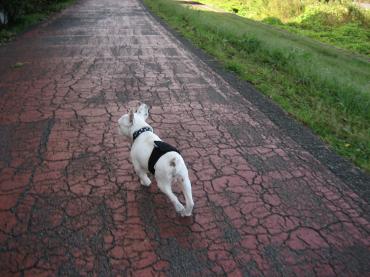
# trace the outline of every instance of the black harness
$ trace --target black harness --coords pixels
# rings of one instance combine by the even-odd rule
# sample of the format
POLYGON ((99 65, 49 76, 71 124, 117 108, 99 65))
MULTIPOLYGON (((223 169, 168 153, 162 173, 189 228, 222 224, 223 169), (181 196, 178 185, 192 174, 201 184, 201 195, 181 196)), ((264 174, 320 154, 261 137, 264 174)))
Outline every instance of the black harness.
MULTIPOLYGON (((176 148, 162 141, 154 141, 154 147, 149 159, 148 163, 148 167, 149 171, 154 175, 155 171, 154 167, 157 162, 161 156, 162 157, 165 154, 173 151, 179 153, 181 153, 176 148)), ((149 127, 144 127, 134 132, 133 137, 133 141, 141 134, 147 131, 151 131, 152 133, 152 129, 149 127)))

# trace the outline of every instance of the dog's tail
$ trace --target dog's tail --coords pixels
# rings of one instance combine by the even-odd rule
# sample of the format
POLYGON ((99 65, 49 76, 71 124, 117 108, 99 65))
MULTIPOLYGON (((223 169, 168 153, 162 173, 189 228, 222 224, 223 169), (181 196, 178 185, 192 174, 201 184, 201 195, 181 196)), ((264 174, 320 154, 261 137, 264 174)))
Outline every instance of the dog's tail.
POLYGON ((174 170, 176 170, 177 162, 177 157, 173 157, 170 161, 169 164, 172 168, 173 167, 174 170))
POLYGON ((179 158, 176 156, 172 158, 169 162, 169 164, 172 169, 172 176, 174 177, 178 174, 180 162, 179 158))

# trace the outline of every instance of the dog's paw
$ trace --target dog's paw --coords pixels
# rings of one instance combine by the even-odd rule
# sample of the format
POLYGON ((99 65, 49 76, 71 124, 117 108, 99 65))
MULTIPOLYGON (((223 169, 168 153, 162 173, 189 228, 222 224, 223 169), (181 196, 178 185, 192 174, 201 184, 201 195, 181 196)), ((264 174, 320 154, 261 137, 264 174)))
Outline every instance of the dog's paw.
POLYGON ((192 215, 192 209, 189 209, 191 210, 185 208, 181 203, 177 208, 176 206, 176 210, 181 216, 182 217, 187 217, 192 215))
POLYGON ((184 210, 180 212, 180 215, 183 217, 187 217, 192 215, 192 211, 190 209, 190 211, 186 209, 184 209, 184 210))
POLYGON ((180 203, 176 204, 175 205, 175 209, 177 213, 181 214, 185 211, 185 207, 180 203))
POLYGON ((151 185, 151 182, 149 178, 146 180, 142 180, 140 179, 141 186, 142 185, 148 187, 151 185))

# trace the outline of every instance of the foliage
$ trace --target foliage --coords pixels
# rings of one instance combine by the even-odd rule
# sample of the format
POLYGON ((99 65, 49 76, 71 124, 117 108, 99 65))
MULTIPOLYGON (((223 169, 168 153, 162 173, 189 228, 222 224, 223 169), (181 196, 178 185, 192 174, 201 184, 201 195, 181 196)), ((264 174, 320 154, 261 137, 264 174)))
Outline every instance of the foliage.
POLYGON ((57 3, 62 2, 68 2, 65 0, 10 0, 12 1, 6 0, 0 0, 0 9, 7 15, 10 25, 18 20, 23 16, 28 14, 39 13, 50 12, 57 3))
POLYGON ((310 127, 335 149, 340 154, 352 159, 357 164, 370 171, 370 92, 368 80, 370 79, 370 65, 367 60, 319 43, 308 38, 289 33, 283 30, 230 14, 202 11, 184 7, 172 1, 166 0, 144 0, 148 5, 171 25, 196 44, 215 57, 223 63, 225 67, 252 83, 262 92, 269 96, 283 108, 310 127))
POLYGON ((33 25, 41 21, 47 17, 50 13, 59 11, 70 4, 74 2, 74 0, 10 0, 12 1, 4 0, 0 0, 0 11, 3 11, 7 14, 9 22, 5 25, 0 25, 0 45, 13 39, 17 33, 21 32, 28 27, 33 25))
POLYGON ((259 20, 265 23, 283 28, 292 32, 298 33, 341 48, 348 49, 354 52, 370 56, 370 33, 369 29, 370 17, 370 12, 360 8, 351 1, 344 0, 340 1, 296 0, 281 1, 275 0, 231 0, 227 1, 217 0, 199 0, 200 2, 220 8, 227 11, 238 10, 238 15, 249 18, 259 20))

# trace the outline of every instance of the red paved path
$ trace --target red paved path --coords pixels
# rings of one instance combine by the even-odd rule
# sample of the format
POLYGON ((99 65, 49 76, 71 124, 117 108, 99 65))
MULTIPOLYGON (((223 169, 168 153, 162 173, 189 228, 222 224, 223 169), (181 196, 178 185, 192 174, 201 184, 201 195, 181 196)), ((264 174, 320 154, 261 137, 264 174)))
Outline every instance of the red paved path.
POLYGON ((322 165, 282 132, 262 113, 186 50, 146 12, 140 3, 134 0, 82 0, 59 17, 23 35, 15 42, 0 48, 0 134, 0 276, 76 276, 80 275, 119 276, 204 276, 229 274, 233 276, 369 276, 370 238, 368 205, 322 165), (189 166, 195 202, 194 216, 187 219, 178 217, 167 199, 153 184, 149 190, 141 187, 128 159, 129 144, 117 135, 116 119, 139 100, 152 105, 150 122, 160 137, 180 148, 189 166), (17 62, 26 63, 22 68, 11 68, 17 62))

